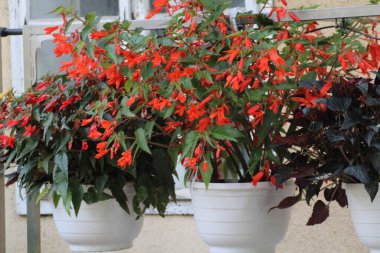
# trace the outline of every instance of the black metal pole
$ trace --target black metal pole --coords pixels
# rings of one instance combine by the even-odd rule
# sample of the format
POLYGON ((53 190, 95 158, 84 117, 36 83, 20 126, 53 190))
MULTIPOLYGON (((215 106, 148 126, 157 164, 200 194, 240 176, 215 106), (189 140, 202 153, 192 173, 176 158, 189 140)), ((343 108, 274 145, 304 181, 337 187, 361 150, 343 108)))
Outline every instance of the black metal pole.
POLYGON ((0 37, 4 37, 16 35, 22 35, 22 29, 12 29, 8 28, 0 27, 0 37))

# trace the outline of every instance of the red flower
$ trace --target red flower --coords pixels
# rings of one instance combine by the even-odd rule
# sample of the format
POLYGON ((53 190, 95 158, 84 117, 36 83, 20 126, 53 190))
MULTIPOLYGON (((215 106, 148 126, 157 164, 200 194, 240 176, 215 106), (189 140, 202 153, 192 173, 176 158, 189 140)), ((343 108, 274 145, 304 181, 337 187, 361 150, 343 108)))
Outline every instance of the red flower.
POLYGON ((59 26, 51 26, 53 27, 48 27, 44 28, 45 34, 50 34, 59 28, 59 26))
POLYGON ((94 124, 92 125, 91 125, 88 135, 89 138, 92 139, 97 139, 101 137, 102 135, 102 133, 97 130, 97 126, 94 124))
POLYGON ((92 38, 90 39, 98 40, 108 35, 108 32, 106 31, 97 31, 92 33, 91 33, 90 37, 92 38))
POLYGON ((50 84, 50 82, 46 81, 38 84, 37 84, 35 89, 38 90, 45 90, 50 84))
POLYGON ((291 18, 296 22, 300 22, 301 20, 297 17, 299 16, 297 16, 292 12, 288 12, 289 17, 291 18))
POLYGON ((201 119, 197 125, 196 127, 197 129, 200 133, 207 129, 210 124, 210 120, 211 121, 209 117, 207 117, 202 119, 201 119))
POLYGON ((132 150, 130 149, 127 151, 122 153, 122 157, 118 160, 117 164, 123 169, 124 169, 128 166, 131 166, 133 161, 132 156, 132 150))
POLYGON ((277 51, 278 50, 274 48, 272 49, 268 52, 268 55, 271 61, 275 63, 274 64, 278 67, 281 65, 285 65, 285 63, 284 59, 282 59, 279 55, 277 51))
POLYGON ((227 118, 225 116, 225 112, 226 110, 229 114, 229 110, 227 106, 225 105, 216 109, 216 112, 212 113, 210 116, 211 120, 212 119, 216 118, 216 124, 221 126, 224 125, 229 124, 232 122, 227 118))
POLYGON ((168 0, 155 0, 153 4, 155 8, 146 16, 146 19, 150 19, 152 17, 156 14, 160 12, 163 7, 168 4, 168 0))
POLYGON ((8 148, 6 147, 14 148, 15 139, 12 135, 12 137, 9 137, 5 135, 1 135, 0 138, 0 146, 3 148, 8 148))
POLYGON ((202 165, 202 171, 205 172, 208 170, 208 165, 206 161, 204 161, 202 165))
POLYGON ((81 126, 85 126, 91 123, 92 121, 93 123, 93 118, 89 118, 91 119, 83 119, 82 122, 81 126))
POLYGON ((262 57, 264 58, 260 58, 258 62, 259 64, 260 72, 263 73, 264 73, 265 71, 269 73, 271 72, 268 62, 269 64, 269 62, 268 58, 262 57))
POLYGON ((12 120, 9 120, 7 124, 7 128, 10 128, 18 124, 20 120, 10 119, 12 120))
POLYGON ((182 125, 182 123, 180 122, 167 122, 165 126, 163 128, 167 133, 171 133, 173 131, 178 127, 182 125))
POLYGON ((86 150, 90 147, 89 146, 87 142, 88 141, 82 141, 82 145, 81 149, 85 151, 86 150))
POLYGON ((33 134, 36 129, 36 128, 35 126, 31 126, 29 125, 25 127, 25 131, 23 135, 23 137, 29 137, 33 134))
POLYGON ((201 106, 192 104, 188 110, 187 109, 187 114, 190 121, 193 121, 203 116, 207 111, 201 106))
POLYGON ((255 186, 256 187, 258 183, 258 181, 259 183, 265 174, 264 171, 260 170, 262 171, 260 171, 255 175, 252 177, 252 182, 253 186, 255 186))

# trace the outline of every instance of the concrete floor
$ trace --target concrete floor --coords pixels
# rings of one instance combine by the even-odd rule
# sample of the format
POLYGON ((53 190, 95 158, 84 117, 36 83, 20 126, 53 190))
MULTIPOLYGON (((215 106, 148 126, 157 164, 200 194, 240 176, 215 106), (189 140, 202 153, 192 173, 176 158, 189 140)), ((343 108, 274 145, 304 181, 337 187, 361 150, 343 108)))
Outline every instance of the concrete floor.
MULTIPOLYGON (((312 227, 304 226, 312 210, 305 205, 300 204, 294 208, 287 236, 277 249, 277 253, 368 253, 367 249, 360 244, 354 232, 349 216, 348 210, 334 205, 331 206, 331 218, 324 224, 312 227)), ((198 236, 193 218, 189 216, 173 216, 163 219, 156 216, 146 216, 142 233, 136 240, 133 249, 117 252, 121 253, 207 253, 208 249, 198 236)), ((16 215, 15 200, 15 190, 13 186, 6 190, 6 199, 7 253, 26 253, 26 218, 16 215)), ((51 217, 43 217, 41 221, 42 231, 42 253, 60 253, 69 252, 67 245, 62 241, 57 233, 55 226, 51 217)), ((332 1, 326 0, 288 0, 289 6, 294 7, 316 5, 322 7, 343 6, 368 3, 368 0, 336 0, 332 1)), ((11 82, 10 71, 9 39, 3 39, 3 69, 4 85, 9 87, 11 82)), ((8 26, 8 13, 7 0, 0 0, 0 26, 8 26)))
MULTIPOLYGON (((368 251, 365 247, 360 244, 354 232, 349 216, 348 210, 332 204, 331 217, 328 221, 321 225, 310 227, 305 226, 310 214, 311 209, 302 204, 295 207, 293 211, 288 232, 282 243, 278 245, 276 253, 367 253, 368 251)), ((195 223, 192 216, 170 216, 165 218, 161 218, 157 216, 146 216, 144 226, 141 234, 135 241, 134 247, 128 250, 114 252, 117 253, 207 253, 209 248, 202 242, 197 233, 195 223)), ((26 218, 16 214, 15 205, 15 189, 13 185, 6 190, 6 199, 7 253, 22 253, 26 252, 26 218)), ((66 244, 62 241, 57 232, 53 220, 49 215, 41 218, 42 253, 65 253, 70 252, 66 244)))

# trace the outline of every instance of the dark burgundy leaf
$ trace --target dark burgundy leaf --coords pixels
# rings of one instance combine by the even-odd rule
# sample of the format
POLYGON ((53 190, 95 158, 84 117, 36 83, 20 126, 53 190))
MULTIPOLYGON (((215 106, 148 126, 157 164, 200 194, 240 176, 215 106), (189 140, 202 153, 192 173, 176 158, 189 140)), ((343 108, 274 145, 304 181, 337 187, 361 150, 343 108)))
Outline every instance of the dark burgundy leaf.
POLYGON ((328 202, 336 200, 336 189, 335 187, 333 188, 326 188, 324 191, 324 196, 326 200, 326 201, 330 201, 328 202))
POLYGON ((380 152, 373 152, 375 153, 370 153, 369 156, 369 160, 371 161, 372 165, 377 171, 378 172, 380 173, 380 152))
POLYGON ((365 184, 365 188, 368 193, 370 197, 372 202, 373 202, 378 192, 379 187, 378 182, 371 182, 373 183, 365 184))
POLYGON ((301 133, 297 132, 289 136, 282 138, 281 137, 281 142, 291 145, 304 146, 308 144, 310 139, 311 133, 301 133))
POLYGON ((349 205, 348 204, 346 193, 344 188, 343 190, 340 185, 337 190, 335 195, 336 199, 336 200, 341 207, 345 207, 349 205))
POLYGON ((341 112, 343 113, 347 111, 350 106, 352 102, 352 99, 349 97, 330 97, 332 98, 328 98, 326 102, 326 106, 330 109, 334 111, 341 112))
POLYGON ((294 205, 300 201, 301 199, 301 195, 299 194, 300 195, 287 197, 281 201, 278 205, 269 209, 268 213, 274 209, 278 208, 279 209, 285 209, 290 207, 294 205))
POLYGON ((372 131, 368 131, 366 135, 365 134, 365 139, 368 146, 369 147, 371 146, 372 138, 375 136, 376 132, 372 131))
POLYGON ((334 130, 330 128, 331 129, 328 129, 326 134, 329 141, 333 143, 336 142, 343 141, 345 140, 344 135, 340 132, 334 131, 334 130))
POLYGON ((5 186, 9 186, 17 182, 18 178, 18 174, 15 175, 8 180, 5 185, 5 186))
POLYGON ((306 225, 311 226, 323 223, 329 216, 329 206, 324 203, 323 201, 319 200, 315 203, 315 204, 313 208, 312 216, 311 216, 306 225))
POLYGON ((350 166, 344 169, 344 173, 345 173, 354 177, 359 181, 362 183, 367 184, 370 182, 370 177, 368 173, 368 170, 365 165, 357 165, 353 166, 350 166))
POLYGON ((311 199, 315 196, 318 196, 322 185, 323 181, 320 181, 315 184, 310 184, 306 191, 306 201, 309 206, 310 204, 311 199))
POLYGON ((368 86, 369 88, 368 82, 364 81, 366 80, 362 80, 358 82, 357 88, 360 90, 364 97, 367 97, 368 91, 368 86))
POLYGON ((312 182, 313 181, 307 178, 298 178, 300 177, 296 178, 295 183, 300 189, 306 189, 312 182))

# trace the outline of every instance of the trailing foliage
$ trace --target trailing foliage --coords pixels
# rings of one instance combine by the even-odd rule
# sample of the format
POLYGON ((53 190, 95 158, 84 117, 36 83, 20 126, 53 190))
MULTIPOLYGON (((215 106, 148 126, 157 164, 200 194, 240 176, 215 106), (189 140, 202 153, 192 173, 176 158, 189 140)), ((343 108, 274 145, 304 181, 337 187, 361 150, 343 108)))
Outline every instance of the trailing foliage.
MULTIPOLYGON (((379 161, 380 153, 380 135, 378 123, 380 119, 380 83, 363 78, 341 78, 338 82, 333 84, 331 90, 331 96, 319 100, 321 108, 295 107, 294 112, 295 118, 290 120, 290 130, 287 135, 279 140, 284 147, 293 149, 289 161, 281 171, 289 171, 288 175, 283 175, 285 179, 292 177, 296 177, 296 183, 303 192, 308 205, 312 198, 317 196, 322 192, 326 202, 337 201, 342 207, 347 206, 345 191, 342 187, 342 183, 363 183, 368 192, 369 196, 373 201, 378 191, 378 185, 380 177, 380 165, 379 161), (327 180, 327 185, 321 183, 327 180)), ((328 207, 321 199, 315 203, 313 214, 307 225, 313 225, 323 222, 328 216, 328 207)))

